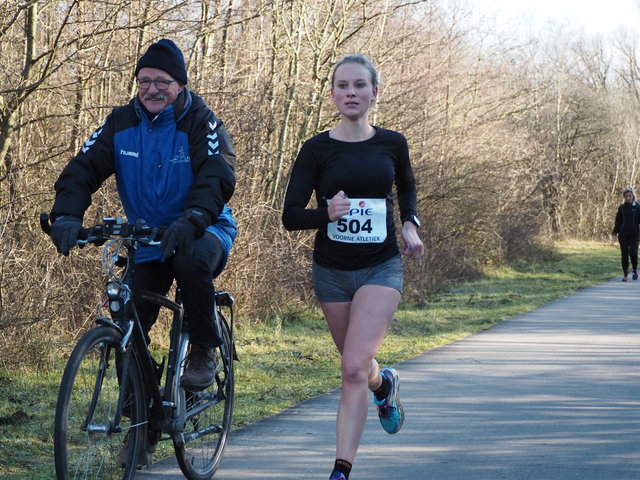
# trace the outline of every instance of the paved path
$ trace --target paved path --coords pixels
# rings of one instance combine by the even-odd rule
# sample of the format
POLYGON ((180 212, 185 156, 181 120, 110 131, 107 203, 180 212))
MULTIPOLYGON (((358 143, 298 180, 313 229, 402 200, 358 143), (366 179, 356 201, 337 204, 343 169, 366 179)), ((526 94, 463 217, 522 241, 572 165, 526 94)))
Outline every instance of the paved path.
MULTIPOLYGON (((488 330, 431 351, 396 366, 401 374, 401 397, 408 416, 404 428, 396 435, 384 434, 372 409, 350 480, 398 479, 402 480, 640 480, 640 281, 623 285, 618 278, 494 326, 488 330)), ((233 433, 216 480, 327 480, 334 457, 334 421, 340 391, 333 391, 233 433)), ((172 459, 167 459, 138 474, 136 480, 180 480, 184 478, 172 459)))

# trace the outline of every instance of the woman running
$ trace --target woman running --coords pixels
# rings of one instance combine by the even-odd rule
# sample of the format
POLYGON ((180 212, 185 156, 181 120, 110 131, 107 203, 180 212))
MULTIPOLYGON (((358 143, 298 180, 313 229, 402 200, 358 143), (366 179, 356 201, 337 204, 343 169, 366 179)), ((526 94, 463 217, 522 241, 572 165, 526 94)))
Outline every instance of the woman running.
POLYGON ((345 56, 335 66, 331 80, 331 96, 341 118, 334 128, 319 134, 306 141, 297 156, 286 193, 282 222, 287 230, 317 229, 314 248, 312 274, 314 289, 334 341, 341 355, 342 391, 337 417, 336 459, 330 480, 347 480, 364 430, 368 408, 368 390, 372 391, 382 427, 390 434, 398 433, 403 423, 405 413, 398 397, 399 375, 393 367, 379 368, 375 356, 385 337, 400 300, 404 280, 400 252, 416 260, 424 255, 424 246, 418 234, 419 224, 416 207, 416 188, 405 137, 401 133, 369 125, 368 114, 378 95, 379 75, 371 61, 362 54, 345 56), (402 223, 402 249, 398 247, 394 217, 393 188, 394 184, 402 223), (317 208, 306 208, 314 191, 317 203, 317 208))

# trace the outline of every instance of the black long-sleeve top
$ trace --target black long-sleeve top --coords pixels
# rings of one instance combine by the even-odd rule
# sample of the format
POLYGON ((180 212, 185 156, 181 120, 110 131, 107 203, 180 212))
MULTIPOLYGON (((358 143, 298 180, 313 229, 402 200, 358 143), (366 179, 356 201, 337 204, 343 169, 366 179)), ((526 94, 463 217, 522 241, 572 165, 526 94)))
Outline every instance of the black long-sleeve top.
MULTIPOLYGON (((399 251, 395 233, 393 195, 393 187, 395 183, 401 219, 416 213, 416 190, 414 177, 410 162, 407 142, 403 134, 375 126, 376 132, 370 139, 359 142, 345 142, 330 138, 328 131, 319 134, 306 141, 302 147, 293 166, 285 198, 282 220, 284 227, 288 230, 317 229, 313 257, 315 262, 324 267, 345 270, 354 270, 379 264, 397 255, 399 251), (363 241, 346 243, 329 238, 328 229, 330 222, 328 212, 328 201, 342 189, 350 199, 364 199, 357 204, 352 201, 352 208, 367 208, 369 199, 383 199, 386 206, 386 238, 380 242, 372 242, 366 231, 361 232, 362 236, 351 236, 363 241), (306 208, 314 191, 317 204, 316 208, 306 208)), ((348 235, 353 224, 344 218, 339 222, 348 235)), ((365 227, 366 223, 360 223, 355 228, 365 227)))
POLYGON ((634 236, 639 234, 640 230, 640 205, 634 201, 632 202, 625 202, 619 206, 616 216, 613 234, 628 235, 634 236))

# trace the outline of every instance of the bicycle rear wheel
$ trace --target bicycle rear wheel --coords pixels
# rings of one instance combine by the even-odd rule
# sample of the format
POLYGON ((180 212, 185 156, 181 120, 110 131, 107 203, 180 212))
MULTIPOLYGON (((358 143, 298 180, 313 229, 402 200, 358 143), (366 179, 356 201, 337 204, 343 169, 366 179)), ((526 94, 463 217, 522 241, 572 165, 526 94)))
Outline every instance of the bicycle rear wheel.
POLYGON ((233 346, 228 325, 219 311, 223 342, 218 349, 220 369, 212 386, 200 392, 185 392, 182 388, 178 388, 178 397, 186 409, 186 420, 182 437, 183 442, 174 438, 174 447, 177 460, 184 475, 191 480, 208 480, 212 478, 220 464, 231 425, 233 405, 234 385, 233 346))
POLYGON ((67 363, 61 382, 56 409, 54 437, 54 451, 57 480, 81 479, 110 480, 128 480, 132 478, 137 466, 138 443, 142 441, 144 414, 144 396, 142 383, 135 361, 128 362, 119 350, 122 335, 108 327, 96 327, 85 334, 75 347, 67 363), (120 379, 124 378, 125 368, 127 380, 121 412, 117 412, 117 406, 120 395, 120 379), (127 450, 122 448, 127 436, 127 450))

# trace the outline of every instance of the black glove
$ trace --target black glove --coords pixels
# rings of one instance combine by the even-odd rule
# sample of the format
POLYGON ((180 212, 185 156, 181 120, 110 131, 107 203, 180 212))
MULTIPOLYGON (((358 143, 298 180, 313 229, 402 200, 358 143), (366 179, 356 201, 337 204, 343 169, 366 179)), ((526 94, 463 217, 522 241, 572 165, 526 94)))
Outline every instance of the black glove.
POLYGON ((78 239, 78 235, 82 227, 81 219, 72 215, 65 215, 63 216, 57 217, 51 227, 51 238, 59 253, 60 253, 68 257, 70 249, 76 245, 78 239))
POLYGON ((179 247, 186 256, 191 256, 193 251, 193 241, 202 237, 206 228, 209 224, 208 216, 200 211, 192 210, 182 217, 173 222, 164 233, 160 246, 160 248, 163 252, 163 258, 168 258, 172 256, 176 247, 179 247))

